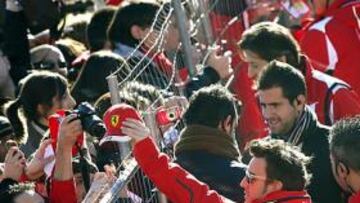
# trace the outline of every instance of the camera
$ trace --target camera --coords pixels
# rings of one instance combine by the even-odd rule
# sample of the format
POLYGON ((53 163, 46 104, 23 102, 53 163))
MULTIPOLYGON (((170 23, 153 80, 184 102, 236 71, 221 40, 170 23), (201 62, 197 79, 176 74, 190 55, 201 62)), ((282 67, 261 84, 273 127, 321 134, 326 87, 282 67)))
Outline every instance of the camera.
MULTIPOLYGON (((53 141, 52 146, 54 151, 56 151, 57 143, 60 127, 61 122, 65 119, 66 115, 68 115, 68 112, 64 110, 59 110, 48 118, 49 122, 49 131, 50 137, 53 141)), ((72 155, 75 156, 78 152, 78 148, 83 145, 84 139, 84 137, 83 132, 80 136, 79 134, 76 143, 72 148, 72 155)))
POLYGON ((182 110, 181 109, 179 106, 173 106, 175 107, 167 108, 163 107, 159 107, 156 112, 156 120, 158 124, 158 125, 163 126, 174 122, 180 119, 181 117, 182 110))
POLYGON ((100 138, 105 134, 106 130, 105 126, 101 118, 98 117, 93 106, 87 102, 83 102, 79 104, 77 108, 73 110, 70 114, 76 114, 77 116, 81 121, 82 126, 84 130, 93 136, 100 138))
MULTIPOLYGON (((100 138, 105 134, 106 130, 105 126, 102 120, 96 115, 93 107, 87 102, 82 102, 84 103, 79 104, 77 108, 72 111, 59 110, 54 114, 49 117, 49 125, 50 137, 55 141, 53 145, 53 149, 56 149, 56 141, 58 136, 59 128, 60 124, 64 118, 68 115, 73 114, 77 115, 76 119, 80 119, 83 129, 90 134, 95 137, 100 138)), ((77 147, 83 145, 84 135, 79 135, 78 139, 76 142, 76 147, 75 145, 72 150, 74 156, 78 151, 77 147)))

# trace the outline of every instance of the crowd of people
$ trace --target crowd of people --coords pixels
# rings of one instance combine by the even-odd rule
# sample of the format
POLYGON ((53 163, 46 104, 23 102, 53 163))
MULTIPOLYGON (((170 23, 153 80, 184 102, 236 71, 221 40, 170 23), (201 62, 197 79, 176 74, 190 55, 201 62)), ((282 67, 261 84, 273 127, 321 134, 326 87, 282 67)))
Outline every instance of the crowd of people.
POLYGON ((115 196, 117 202, 147 202, 153 192, 163 194, 168 202, 312 203, 360 203, 360 84, 357 79, 360 68, 356 58, 360 58, 360 0, 257 0, 253 1, 237 0, 182 0, 184 15, 175 15, 172 2, 164 0, 96 0, 90 8, 83 1, 71 10, 67 0, 43 1, 4 0, 0 4, 0 202, 19 203, 45 202, 56 203, 97 202, 112 187, 130 159, 134 158, 140 167, 134 176, 151 182, 148 194, 143 193, 141 183, 131 180, 115 196), (190 34, 193 67, 186 67, 184 51, 180 42, 180 25, 181 21, 190 34), (203 5, 207 5, 210 30, 201 31, 199 18, 203 18, 203 5), (115 76, 118 82, 115 92, 109 85, 108 76, 115 76), (82 15, 77 13, 82 4, 86 5, 82 15), (215 43, 207 41, 213 36, 215 43))

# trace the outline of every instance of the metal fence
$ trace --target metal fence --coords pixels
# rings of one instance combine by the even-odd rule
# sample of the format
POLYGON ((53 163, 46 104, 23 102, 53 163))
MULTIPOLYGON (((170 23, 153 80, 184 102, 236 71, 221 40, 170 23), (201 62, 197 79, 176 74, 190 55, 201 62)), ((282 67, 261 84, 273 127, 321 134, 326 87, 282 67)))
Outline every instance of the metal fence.
MULTIPOLYGON (((159 83, 163 87, 161 91, 171 91, 181 96, 181 88, 176 83, 176 78, 178 73, 176 67, 179 60, 178 53, 182 52, 181 59, 185 65, 189 70, 190 76, 194 76, 196 72, 193 66, 192 55, 192 45, 190 41, 190 33, 196 33, 206 41, 202 42, 209 46, 214 44, 214 37, 209 20, 209 14, 216 6, 219 0, 212 1, 204 0, 189 0, 187 5, 193 12, 195 20, 192 27, 192 31, 187 30, 185 22, 187 18, 180 0, 172 0, 171 4, 164 4, 159 10, 149 32, 146 36, 126 59, 126 62, 131 66, 128 67, 124 64, 116 71, 108 77, 108 82, 111 95, 112 104, 116 104, 122 102, 121 90, 126 86, 128 81, 136 80, 141 77, 146 73, 152 76, 144 78, 144 83, 155 84, 159 83), (149 70, 155 54, 163 53, 163 46, 167 30, 175 19, 181 38, 181 45, 172 58, 172 69, 168 80, 160 81, 154 81, 159 79, 156 72, 160 70, 149 70), (151 44, 148 49, 142 56, 137 54, 138 50, 150 40, 151 44)), ((151 182, 143 173, 132 156, 130 150, 123 147, 121 153, 123 160, 117 171, 118 177, 115 183, 111 185, 103 185, 94 191, 90 191, 83 202, 99 202, 103 203, 118 202, 167 202, 166 198, 161 194, 151 182)), ((152 133, 159 146, 163 150, 168 150, 161 147, 165 146, 157 128, 154 117, 154 110, 158 98, 144 110, 146 116, 144 118, 147 126, 151 126, 152 133)), ((207 53, 201 53, 205 57, 207 53)))

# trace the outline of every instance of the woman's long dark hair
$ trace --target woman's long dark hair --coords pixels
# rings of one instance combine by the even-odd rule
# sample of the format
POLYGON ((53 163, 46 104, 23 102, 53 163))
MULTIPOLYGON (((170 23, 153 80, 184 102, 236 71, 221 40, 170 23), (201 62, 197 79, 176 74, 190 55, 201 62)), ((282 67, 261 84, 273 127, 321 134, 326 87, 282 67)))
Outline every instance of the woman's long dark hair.
MULTIPOLYGON (((77 102, 80 103, 84 101, 88 101, 93 103, 101 96, 105 93, 109 91, 107 82, 106 77, 123 65, 125 61, 122 57, 109 51, 100 51, 92 54, 84 66, 73 86, 71 92, 77 102)), ((125 74, 130 72, 128 66, 126 65, 123 67, 127 70, 122 71, 125 72, 118 77, 124 78, 128 75, 125 74)))
POLYGON ((12 125, 15 133, 15 140, 19 142, 23 142, 27 139, 26 132, 26 125, 21 121, 19 113, 23 114, 26 120, 31 121, 37 121, 41 116, 37 111, 39 104, 44 105, 50 109, 53 105, 53 98, 56 97, 60 99, 65 95, 68 83, 66 79, 62 76, 60 74, 45 71, 41 72, 35 72, 25 77, 20 83, 20 89, 19 94, 15 100, 10 102, 6 104, 5 110, 5 114, 8 118, 12 125))

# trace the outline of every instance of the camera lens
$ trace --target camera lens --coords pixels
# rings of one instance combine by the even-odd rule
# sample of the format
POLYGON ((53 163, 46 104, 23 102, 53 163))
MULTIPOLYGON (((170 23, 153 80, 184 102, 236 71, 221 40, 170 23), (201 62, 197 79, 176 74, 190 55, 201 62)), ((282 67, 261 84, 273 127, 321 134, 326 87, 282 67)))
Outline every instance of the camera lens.
POLYGON ((175 118, 175 114, 172 112, 171 111, 168 115, 169 120, 174 120, 175 118))

